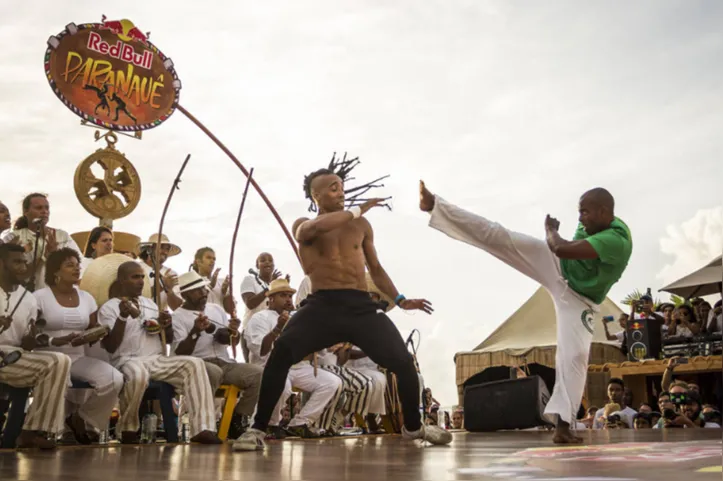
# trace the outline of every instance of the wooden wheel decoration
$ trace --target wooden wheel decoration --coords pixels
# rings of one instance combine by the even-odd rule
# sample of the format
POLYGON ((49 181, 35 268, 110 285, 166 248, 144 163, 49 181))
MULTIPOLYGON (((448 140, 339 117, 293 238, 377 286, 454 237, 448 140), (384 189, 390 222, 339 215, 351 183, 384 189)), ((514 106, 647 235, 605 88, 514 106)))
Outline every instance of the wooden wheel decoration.
POLYGON ((141 184, 139 174, 129 160, 121 153, 117 151, 114 145, 117 141, 117 137, 112 131, 102 135, 96 131, 95 137, 98 141, 100 137, 104 137, 108 145, 105 149, 100 149, 86 158, 76 169, 74 177, 74 186, 77 197, 84 209, 92 215, 102 220, 112 220, 121 218, 130 214, 137 206, 141 196, 141 184), (96 176, 92 170, 95 165, 104 171, 100 178, 96 176))

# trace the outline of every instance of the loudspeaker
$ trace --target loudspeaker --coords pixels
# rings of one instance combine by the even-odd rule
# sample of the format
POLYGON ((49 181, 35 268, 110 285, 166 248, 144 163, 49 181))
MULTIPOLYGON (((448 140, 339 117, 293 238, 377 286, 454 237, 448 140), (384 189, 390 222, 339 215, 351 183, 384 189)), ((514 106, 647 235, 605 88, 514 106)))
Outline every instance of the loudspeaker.
POLYGON ((628 321, 626 332, 628 352, 628 360, 633 361, 639 361, 645 359, 660 359, 662 351, 661 327, 659 322, 654 319, 634 319, 628 321))
POLYGON ((529 377, 491 382, 466 387, 464 393, 464 411, 465 415, 464 426, 469 431, 494 431, 506 429, 525 429, 550 424, 543 414, 550 395, 544 382, 538 375, 529 377))

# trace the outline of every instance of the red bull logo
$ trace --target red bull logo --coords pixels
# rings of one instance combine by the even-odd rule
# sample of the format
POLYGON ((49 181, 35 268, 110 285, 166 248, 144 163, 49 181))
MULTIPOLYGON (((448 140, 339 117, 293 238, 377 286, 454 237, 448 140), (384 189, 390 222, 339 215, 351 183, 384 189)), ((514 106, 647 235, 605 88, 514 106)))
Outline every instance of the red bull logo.
POLYGON ((119 130, 144 130, 156 127, 168 119, 175 109, 181 86, 172 61, 148 40, 148 33, 143 33, 130 20, 107 20, 104 15, 101 23, 68 24, 62 32, 49 38, 45 59, 45 73, 53 91, 66 106, 84 119, 103 127, 119 130))
POLYGON ((87 48, 96 52, 131 63, 141 68, 150 69, 153 58, 152 53, 148 50, 144 50, 139 55, 132 46, 119 40, 115 45, 111 45, 102 39, 101 35, 95 32, 91 32, 88 38, 87 48))
POLYGON ((131 21, 127 19, 106 21, 106 16, 102 15, 102 23, 103 27, 109 30, 118 36, 120 40, 127 42, 135 40, 147 45, 149 33, 145 34, 140 31, 131 21))

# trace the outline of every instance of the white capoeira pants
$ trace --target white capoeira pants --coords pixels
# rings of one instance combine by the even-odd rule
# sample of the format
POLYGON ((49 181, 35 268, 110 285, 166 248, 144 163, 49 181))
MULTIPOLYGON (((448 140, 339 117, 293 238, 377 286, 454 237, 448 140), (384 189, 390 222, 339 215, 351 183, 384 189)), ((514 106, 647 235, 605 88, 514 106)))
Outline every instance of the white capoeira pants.
MULTIPOLYGON (((291 381, 287 377, 286 383, 284 389, 280 398, 272 413, 271 417, 269 421, 269 426, 279 427, 283 416, 283 410, 286 406, 289 398, 293 393, 291 381)), ((256 412, 252 415, 255 416, 256 412)), ((293 416, 293 413, 290 414, 293 416)))
POLYGON ((550 250, 546 242, 527 235, 509 231, 501 225, 466 211, 437 196, 429 225, 453 238, 480 248, 542 285, 551 295, 555 307, 557 323, 556 381, 553 392, 545 410, 545 414, 557 414, 565 423, 574 423, 585 389, 590 346, 593 336, 594 316, 599 313, 599 306, 570 289, 561 272, 560 261, 550 250))
POLYGON ((59 433, 64 430, 65 418, 65 396, 70 383, 71 360, 67 355, 54 352, 31 352, 10 346, 0 346, 5 353, 18 350, 22 352, 20 359, 15 363, 0 369, 0 382, 19 388, 32 388, 32 400, 26 416, 23 428, 30 431, 41 431, 51 433, 59 433))
POLYGON ((322 369, 318 369, 315 377, 313 367, 308 361, 292 366, 289 372, 288 379, 293 387, 310 394, 309 399, 298 414, 291 419, 289 426, 293 427, 305 425, 310 426, 315 424, 321 429, 327 429, 331 423, 336 406, 343 391, 342 381, 338 376, 322 369))
POLYGON ((87 382, 94 388, 90 389, 69 389, 66 398, 70 404, 69 410, 76 411, 86 423, 100 431, 107 429, 112 411, 119 399, 119 395, 124 385, 124 377, 122 373, 109 364, 94 358, 83 356, 72 361, 70 372, 72 379, 87 382))
POLYGON ((354 369, 358 372, 371 379, 370 401, 369 404, 368 412, 373 414, 386 415, 386 410, 385 395, 387 384, 387 379, 386 374, 378 370, 368 369, 354 369))
POLYGON ((189 356, 170 356, 156 355, 134 358, 126 361, 119 365, 118 369, 122 372, 125 379, 125 384, 120 397, 120 406, 121 416, 116 429, 121 432, 129 431, 134 432, 138 430, 140 426, 138 416, 139 408, 148 385, 151 380, 164 382, 171 384, 179 394, 184 396, 188 409, 191 432, 193 436, 203 431, 216 431, 214 411, 214 401, 205 364, 202 359, 189 356))

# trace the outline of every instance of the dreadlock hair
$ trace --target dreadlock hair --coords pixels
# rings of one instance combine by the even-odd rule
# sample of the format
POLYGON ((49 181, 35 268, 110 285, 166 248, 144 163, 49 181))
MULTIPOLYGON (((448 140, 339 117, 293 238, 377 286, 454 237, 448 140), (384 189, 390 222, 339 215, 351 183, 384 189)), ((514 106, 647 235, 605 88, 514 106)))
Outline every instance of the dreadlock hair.
MULTIPOLYGON (((336 175, 340 177, 345 186, 349 180, 356 180, 348 175, 360 163, 359 156, 348 160, 346 152, 341 160, 336 157, 336 151, 334 153, 328 167, 316 170, 305 177, 303 186, 306 198, 310 200, 310 204, 309 211, 314 212, 319 211, 312 195, 311 188, 314 179, 320 176, 327 175, 336 175)), ((344 190, 345 196, 345 203, 347 208, 365 203, 369 199, 360 197, 373 188, 385 187, 378 182, 389 177, 389 175, 385 175, 365 184, 344 190)), ((382 205, 391 211, 391 206, 386 202, 380 205, 382 205)), ((383 199, 386 201, 392 198, 391 196, 383 199)))

